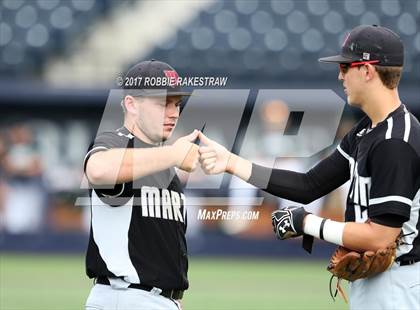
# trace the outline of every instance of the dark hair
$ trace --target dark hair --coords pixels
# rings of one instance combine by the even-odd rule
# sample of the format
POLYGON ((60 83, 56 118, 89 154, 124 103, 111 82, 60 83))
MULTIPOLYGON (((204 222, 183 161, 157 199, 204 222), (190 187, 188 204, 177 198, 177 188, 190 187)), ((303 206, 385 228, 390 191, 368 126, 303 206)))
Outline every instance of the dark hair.
POLYGON ((395 89, 398 85, 401 78, 402 74, 403 67, 391 66, 375 66, 377 72, 382 82, 387 88, 391 89, 395 89))

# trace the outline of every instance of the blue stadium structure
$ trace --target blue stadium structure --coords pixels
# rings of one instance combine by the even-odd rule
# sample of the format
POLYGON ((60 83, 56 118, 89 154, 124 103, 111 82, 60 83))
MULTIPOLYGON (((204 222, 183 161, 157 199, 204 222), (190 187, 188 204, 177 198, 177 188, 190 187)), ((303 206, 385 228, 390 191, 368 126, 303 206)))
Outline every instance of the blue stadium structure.
POLYGON ((409 78, 420 78, 420 35, 417 31, 419 23, 420 1, 368 1, 358 0, 334 1, 320 0, 296 1, 288 0, 250 1, 218 1, 201 14, 186 27, 182 29, 169 41, 152 52, 153 57, 165 59, 192 74, 213 73, 211 71, 228 72, 230 76, 247 79, 280 78, 287 79, 304 76, 323 78, 327 70, 337 70, 333 66, 317 63, 318 57, 336 53, 343 41, 345 34, 351 29, 360 24, 376 24, 388 27, 398 32, 406 45, 405 72, 409 78), (204 73, 203 70, 212 70, 204 73))
MULTIPOLYGON (((334 67, 317 63, 318 57, 336 52, 348 30, 359 24, 377 24, 391 28, 400 34, 406 45, 406 58, 405 73, 409 80, 420 78, 420 36, 418 32, 420 9, 420 1, 390 0, 374 1, 360 0, 330 1, 324 0, 238 1, 216 1, 188 24, 180 29, 170 39, 155 47, 150 56, 163 59, 176 65, 181 71, 196 75, 226 72, 233 78, 248 80, 265 79, 289 79, 305 77, 323 78, 326 71, 335 70, 334 67)), ((19 77, 37 76, 43 70, 48 58, 69 53, 69 46, 76 40, 82 40, 87 27, 104 17, 122 3, 129 5, 135 1, 89 0, 2 0, 0 4, 1 21, 0 26, 0 76, 19 77)))

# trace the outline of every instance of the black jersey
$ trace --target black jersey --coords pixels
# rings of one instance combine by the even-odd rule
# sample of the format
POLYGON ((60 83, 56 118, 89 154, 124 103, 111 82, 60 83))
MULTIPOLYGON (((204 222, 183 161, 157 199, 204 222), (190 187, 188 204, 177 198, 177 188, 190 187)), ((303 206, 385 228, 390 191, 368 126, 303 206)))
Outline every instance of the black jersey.
MULTIPOLYGON (((180 181, 175 172, 174 167, 127 183, 117 184, 112 188, 101 188, 97 186, 89 190, 91 202, 91 227, 86 259, 86 273, 91 279, 99 276, 114 277, 120 277, 130 283, 139 283, 163 289, 171 289, 184 290, 188 288, 187 271, 188 267, 187 250, 185 235, 187 225, 186 220, 185 198, 180 181)), ((114 132, 106 132, 98 135, 89 150, 85 158, 85 168, 88 159, 93 153, 114 148, 146 148, 155 147, 139 140, 124 127, 114 132)))
POLYGON ((398 223, 402 223, 403 244, 398 249, 397 255, 402 259, 407 258, 420 258, 419 227, 420 187, 420 125, 417 119, 409 113, 404 105, 401 106, 393 112, 382 122, 372 129, 370 119, 365 117, 346 135, 337 149, 347 160, 349 165, 351 184, 347 200, 347 206, 345 216, 346 221, 364 222, 369 218, 375 218, 376 222, 398 227, 398 223))
POLYGON ((301 203, 308 203, 325 195, 350 180, 351 186, 348 195, 345 216, 345 221, 364 222, 369 219, 376 223, 392 227, 402 227, 402 244, 398 248, 397 254, 400 260, 420 260, 419 218, 420 198, 420 125, 417 119, 409 113, 404 105, 401 106, 393 112, 382 122, 372 129, 369 117, 364 117, 344 138, 333 154, 327 157, 306 173, 300 173, 279 169, 272 169, 253 164, 251 177, 248 182, 272 194, 301 203))

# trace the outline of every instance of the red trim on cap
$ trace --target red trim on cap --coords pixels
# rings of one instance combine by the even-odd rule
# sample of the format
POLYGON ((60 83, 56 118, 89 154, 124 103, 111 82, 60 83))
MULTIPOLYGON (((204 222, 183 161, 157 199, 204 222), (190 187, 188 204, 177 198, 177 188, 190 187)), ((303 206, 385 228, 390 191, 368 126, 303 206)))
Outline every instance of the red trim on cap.
POLYGON ((381 62, 378 60, 371 60, 373 61, 368 61, 356 62, 352 62, 350 65, 350 67, 354 67, 366 64, 373 64, 381 62))

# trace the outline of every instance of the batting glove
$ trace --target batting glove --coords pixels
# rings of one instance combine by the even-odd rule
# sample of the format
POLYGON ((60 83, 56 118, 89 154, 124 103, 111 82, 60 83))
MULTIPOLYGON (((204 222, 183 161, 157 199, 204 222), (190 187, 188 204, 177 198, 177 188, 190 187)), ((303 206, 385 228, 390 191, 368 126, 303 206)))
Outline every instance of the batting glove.
POLYGON ((272 212, 272 223, 274 232, 278 239, 284 240, 290 238, 300 236, 304 234, 303 227, 303 222, 306 215, 309 214, 303 207, 296 207, 291 206, 272 212))

